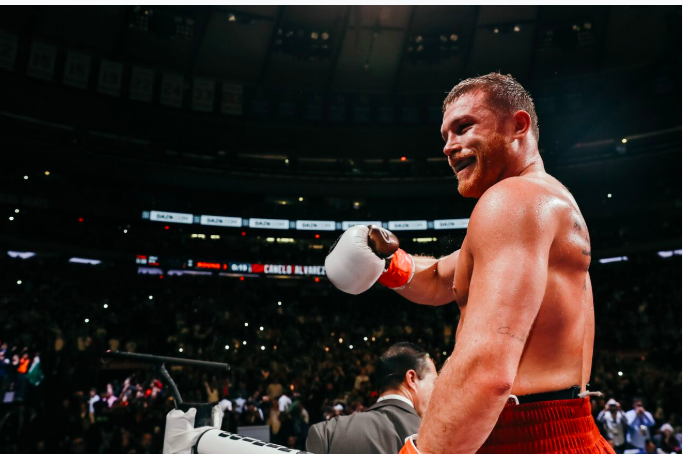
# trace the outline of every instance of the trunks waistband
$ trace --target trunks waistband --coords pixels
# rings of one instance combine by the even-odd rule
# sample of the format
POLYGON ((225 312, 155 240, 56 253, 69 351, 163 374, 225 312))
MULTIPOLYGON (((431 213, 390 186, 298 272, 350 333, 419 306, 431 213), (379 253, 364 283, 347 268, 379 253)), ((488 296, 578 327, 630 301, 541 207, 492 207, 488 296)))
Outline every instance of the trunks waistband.
MULTIPOLYGON (((578 398, 581 391, 580 387, 575 385, 569 388, 562 390, 531 394, 519 396, 511 395, 509 398, 517 404, 523 404, 547 401, 565 400, 569 400, 578 398)), ((513 403, 509 401, 508 403, 513 403)))

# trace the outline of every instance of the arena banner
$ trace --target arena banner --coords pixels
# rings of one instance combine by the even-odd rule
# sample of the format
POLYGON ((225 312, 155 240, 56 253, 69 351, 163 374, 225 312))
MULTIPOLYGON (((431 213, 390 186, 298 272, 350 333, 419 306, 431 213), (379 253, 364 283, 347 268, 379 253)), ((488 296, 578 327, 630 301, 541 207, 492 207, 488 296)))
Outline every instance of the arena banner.
POLYGON ((123 65, 120 63, 104 60, 100 61, 100 67, 97 90, 100 93, 118 97, 121 95, 121 90, 123 74, 123 65))
POLYGON ((27 68, 27 76, 35 78, 49 81, 53 80, 57 54, 57 47, 41 42, 32 42, 29 60, 27 68))
POLYGON ((242 227, 242 218, 238 217, 211 216, 211 215, 201 215, 200 220, 200 225, 205 225, 225 227, 242 227))
POLYGON ((431 221, 423 220, 390 221, 368 220, 344 221, 322 220, 295 220, 256 218, 245 218, 229 216, 201 215, 160 211, 142 211, 142 219, 163 222, 191 224, 198 224, 207 226, 230 227, 236 228, 245 227, 260 229, 287 230, 294 229, 304 231, 331 231, 340 230, 344 231, 356 225, 372 225, 381 226, 390 230, 399 231, 445 230, 452 229, 467 229, 470 218, 452 219, 443 219, 431 221))
POLYGON ((370 123, 372 115, 372 108, 370 96, 363 94, 355 96, 354 103, 352 111, 352 121, 355 123, 370 123))
POLYGON ((154 71, 150 69, 134 66, 132 66, 131 79, 129 90, 129 99, 145 102, 151 102, 152 100, 154 85, 154 71))
POLYGON ((454 219, 434 220, 434 230, 457 229, 467 229, 469 221, 469 218, 462 219, 454 219))
POLYGON ((422 230, 427 230, 428 225, 426 220, 414 220, 410 221, 388 221, 388 229, 394 231, 422 230))
POLYGON ((231 115, 242 115, 243 109, 243 89, 242 85, 232 84, 223 82, 222 87, 221 113, 231 115))
POLYGON ((335 231, 335 221, 325 221, 303 220, 296 220, 296 230, 306 230, 329 231, 335 231))
POLYGON ((182 107, 184 86, 184 78, 180 75, 168 73, 164 73, 162 78, 160 98, 160 104, 178 108, 182 107))
POLYGON ((251 264, 251 273, 256 274, 279 275, 289 275, 312 276, 325 276, 325 266, 294 265, 272 264, 251 264))
POLYGON ((277 114, 282 118, 288 119, 292 119, 296 117, 297 113, 297 107, 299 104, 296 94, 290 90, 286 90, 281 93, 277 103, 277 114))
POLYGON ((331 96, 329 110, 329 121, 333 123, 342 123, 346 121, 346 108, 348 103, 346 97, 342 94, 335 94, 331 96))
POLYGON ((288 230, 290 228, 290 224, 289 220, 276 219, 272 219, 251 218, 249 221, 249 228, 274 229, 288 230))
POLYGON ((17 36, 4 32, 0 32, 0 69, 11 71, 14 71, 16 62, 16 58, 19 42, 17 36))
POLYGON ((323 120, 324 110, 324 99, 322 93, 309 93, 307 97, 305 109, 305 116, 307 121, 315 122, 319 122, 323 120))
POLYGON ((150 215, 149 217, 150 221, 165 222, 170 223, 193 224, 193 214, 171 212, 159 211, 150 211, 150 215))
POLYGON ((77 52, 69 51, 67 54, 62 81, 64 85, 82 89, 87 89, 90 75, 91 61, 91 56, 77 52))
POLYGON ((386 124, 390 124, 395 122, 395 99, 394 95, 384 95, 380 98, 380 102, 377 109, 377 118, 379 123, 386 124))
POLYGON ((346 230, 354 226, 359 225, 374 225, 381 226, 383 222, 379 221, 343 221, 342 224, 342 230, 346 230))
MULTIPOLYGON (((265 264, 238 262, 231 262, 227 264, 227 270, 233 273, 244 274, 256 274, 290 276, 326 276, 325 266, 321 265, 303 265, 281 264, 265 264)), ((215 268, 226 270, 225 266, 220 266, 215 268)), ((204 268, 210 268, 208 266, 204 268)))
POLYGON ((199 78, 194 79, 192 98, 192 109, 197 111, 208 112, 212 112, 214 107, 215 83, 213 80, 199 78))

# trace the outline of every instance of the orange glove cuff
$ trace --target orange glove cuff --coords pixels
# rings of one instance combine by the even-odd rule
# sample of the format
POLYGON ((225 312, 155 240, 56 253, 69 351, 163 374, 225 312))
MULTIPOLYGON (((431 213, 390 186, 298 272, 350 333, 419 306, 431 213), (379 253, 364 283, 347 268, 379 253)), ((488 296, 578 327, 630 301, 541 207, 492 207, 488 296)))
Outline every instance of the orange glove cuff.
POLYGON ((416 435, 409 437, 407 437, 405 444, 399 453, 400 454, 421 454, 419 450, 416 447, 414 443, 413 437, 416 437, 416 435))
POLYGON ((414 262, 412 256, 401 249, 398 249, 392 256, 389 266, 382 274, 378 280, 379 283, 389 288, 395 289, 403 287, 411 281, 414 273, 414 262))

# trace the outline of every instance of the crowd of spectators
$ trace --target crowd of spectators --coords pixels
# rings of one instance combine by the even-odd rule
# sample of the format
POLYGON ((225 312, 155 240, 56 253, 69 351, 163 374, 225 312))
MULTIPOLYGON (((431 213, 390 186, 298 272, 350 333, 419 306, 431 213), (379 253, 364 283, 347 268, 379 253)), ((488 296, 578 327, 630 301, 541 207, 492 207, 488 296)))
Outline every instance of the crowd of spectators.
MULTIPOLYGON (((379 288, 353 298, 334 290, 325 280, 256 278, 243 280, 214 276, 137 276, 135 268, 119 264, 67 265, 59 258, 10 259, 6 256, 0 260, 6 272, 0 284, 0 384, 4 403, 0 407, 0 444, 5 452, 115 454, 161 452, 165 416, 174 406, 168 386, 151 367, 102 359, 102 353, 110 349, 230 363, 231 372, 217 373, 196 368, 168 368, 186 402, 218 403, 225 412, 223 429, 234 432, 244 426, 270 426, 271 442, 303 449, 309 425, 338 414, 362 411, 377 400, 374 372, 375 358, 396 341, 412 341, 424 347, 440 367, 452 350, 459 315, 455 304, 436 308, 411 304, 389 291, 379 288)), ((604 435, 621 449, 624 445, 615 430, 623 426, 625 440, 646 452, 654 447, 676 450, 681 423, 681 260, 679 255, 664 260, 652 252, 625 262, 591 266, 597 325, 591 389, 603 391, 605 398, 594 398, 594 415, 604 435), (642 419, 628 421, 634 397, 639 397, 643 410, 633 409, 642 419), (612 416, 613 401, 619 404, 625 416, 612 416), (639 424, 647 411, 652 425, 639 424)))

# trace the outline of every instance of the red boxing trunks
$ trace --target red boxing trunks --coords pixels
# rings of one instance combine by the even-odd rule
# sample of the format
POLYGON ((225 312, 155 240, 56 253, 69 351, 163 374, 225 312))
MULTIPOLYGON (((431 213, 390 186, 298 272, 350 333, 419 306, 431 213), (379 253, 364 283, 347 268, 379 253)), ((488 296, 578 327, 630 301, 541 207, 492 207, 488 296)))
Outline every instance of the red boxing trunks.
MULTIPOLYGON (((560 400, 538 402, 518 405, 514 404, 506 404, 493 430, 483 445, 476 453, 481 454, 605 454, 603 453, 615 454, 614 450, 601 435, 592 418, 590 399, 587 397, 582 399, 560 400)), ((419 454, 410 438, 399 454, 419 454)))

